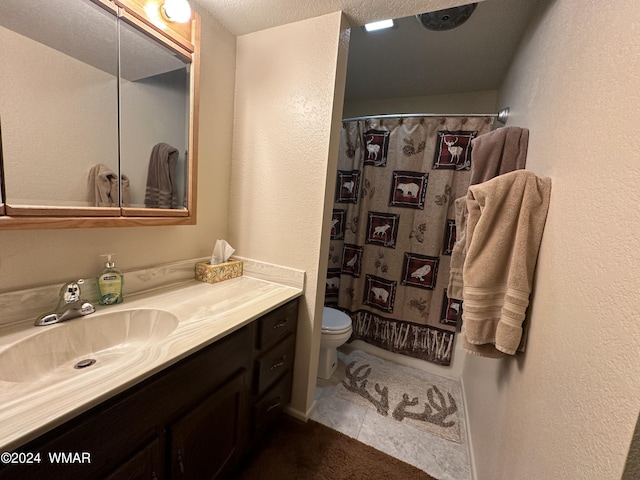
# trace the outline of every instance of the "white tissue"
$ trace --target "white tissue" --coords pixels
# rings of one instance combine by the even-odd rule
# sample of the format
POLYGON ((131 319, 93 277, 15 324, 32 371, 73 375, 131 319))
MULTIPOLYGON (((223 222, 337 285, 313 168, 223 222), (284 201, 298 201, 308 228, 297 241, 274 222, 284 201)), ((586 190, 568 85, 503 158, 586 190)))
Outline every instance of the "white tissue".
POLYGON ((225 240, 217 240, 214 247, 210 262, 212 266, 221 263, 227 262, 231 255, 234 253, 235 249, 230 246, 225 240))

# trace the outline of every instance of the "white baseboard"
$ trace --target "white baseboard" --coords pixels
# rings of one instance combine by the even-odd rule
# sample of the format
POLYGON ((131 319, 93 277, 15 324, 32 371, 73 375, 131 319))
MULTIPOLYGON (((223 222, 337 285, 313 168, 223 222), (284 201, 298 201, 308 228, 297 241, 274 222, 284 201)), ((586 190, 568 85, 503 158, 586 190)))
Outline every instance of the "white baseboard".
POLYGON ((311 405, 307 412, 303 412, 297 409, 292 408, 290 405, 284 408, 284 413, 300 421, 307 422, 310 417, 312 412, 316 405, 316 401, 314 400, 311 405))
POLYGON ((461 377, 460 380, 461 391, 463 399, 464 409, 466 428, 466 443, 468 452, 470 472, 471 474, 471 480, 477 480, 475 464, 474 450, 472 447, 472 443, 469 413, 465 388, 464 381, 464 377, 461 377))

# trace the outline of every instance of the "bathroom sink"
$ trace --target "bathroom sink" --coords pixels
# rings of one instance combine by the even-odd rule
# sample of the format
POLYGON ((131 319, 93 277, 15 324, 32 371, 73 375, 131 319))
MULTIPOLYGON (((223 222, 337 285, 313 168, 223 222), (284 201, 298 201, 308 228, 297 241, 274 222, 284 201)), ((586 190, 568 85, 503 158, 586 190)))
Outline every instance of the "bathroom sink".
POLYGON ((46 327, 36 327, 37 333, 21 340, 0 352, 0 381, 11 382, 32 382, 44 379, 55 380, 95 369, 104 364, 112 363, 120 358, 143 353, 145 348, 168 336, 178 326, 178 318, 170 312, 154 309, 132 309, 114 312, 94 314, 46 327))

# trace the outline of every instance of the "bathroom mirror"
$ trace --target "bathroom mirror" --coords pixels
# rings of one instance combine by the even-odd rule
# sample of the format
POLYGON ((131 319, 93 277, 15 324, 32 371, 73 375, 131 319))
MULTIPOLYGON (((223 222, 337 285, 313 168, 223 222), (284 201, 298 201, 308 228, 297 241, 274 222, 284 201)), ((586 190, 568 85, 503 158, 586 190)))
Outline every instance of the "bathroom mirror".
POLYGON ((194 14, 192 22, 176 28, 161 18, 157 0, 31 0, 1 0, 0 5, 0 61, 4 67, 0 72, 0 109, 4 213, 0 209, 0 228, 65 228, 97 226, 195 224, 195 127, 197 120, 197 57, 199 18, 194 14))
POLYGON ((184 181, 187 177, 189 97, 190 60, 159 43, 148 41, 146 34, 127 22, 120 22, 120 135, 121 189, 128 201, 122 203, 122 207, 141 208, 185 209, 187 188, 184 181), (157 170, 162 168, 168 153, 174 163, 171 170, 174 174, 171 182, 154 183, 148 176, 161 175, 157 170))
POLYGON ((64 206, 88 207, 87 182, 90 166, 104 163, 114 172, 118 172, 118 43, 117 16, 91 2, 63 1, 60 6, 68 10, 63 17, 58 14, 46 15, 30 2, 8 0, 0 3, 0 61, 4 67, 0 76, 0 102, 6 202, 13 206, 64 206))

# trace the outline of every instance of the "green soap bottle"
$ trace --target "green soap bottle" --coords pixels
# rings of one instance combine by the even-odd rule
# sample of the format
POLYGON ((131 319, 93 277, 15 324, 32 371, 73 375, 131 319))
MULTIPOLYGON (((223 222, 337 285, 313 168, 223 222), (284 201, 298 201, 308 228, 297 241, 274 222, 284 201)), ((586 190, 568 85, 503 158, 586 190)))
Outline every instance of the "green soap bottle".
POLYGON ((99 276, 98 275, 97 282, 100 296, 99 303, 102 305, 110 305, 122 303, 123 299, 123 293, 124 276, 119 270, 115 268, 115 264, 112 260, 113 254, 105 254, 100 257, 106 257, 105 268, 99 276))

